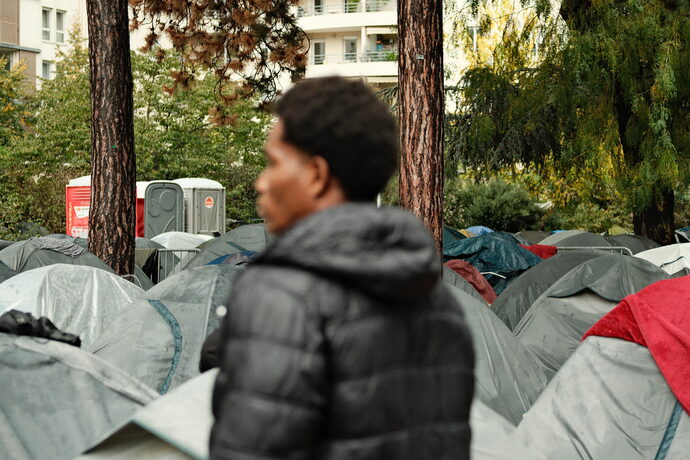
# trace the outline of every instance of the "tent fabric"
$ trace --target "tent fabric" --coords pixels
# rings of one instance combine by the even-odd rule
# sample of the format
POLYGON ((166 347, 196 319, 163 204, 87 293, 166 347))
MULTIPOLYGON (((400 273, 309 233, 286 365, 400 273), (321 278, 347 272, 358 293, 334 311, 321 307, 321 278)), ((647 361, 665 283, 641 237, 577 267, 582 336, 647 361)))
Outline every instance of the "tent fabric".
POLYGON ((495 231, 485 226, 477 225, 479 226, 475 226, 469 227, 466 230, 472 233, 477 236, 480 236, 489 233, 493 233, 491 232, 495 231))
POLYGON ((583 263, 561 278, 538 299, 532 305, 515 328, 514 333, 521 343, 535 356, 549 378, 555 374, 577 347, 583 334, 625 297, 642 289, 648 285, 668 277, 666 273, 646 261, 618 254, 610 254, 583 263))
POLYGON ((685 273, 686 270, 690 270, 690 243, 680 243, 652 249, 635 254, 636 257, 649 261, 669 274, 674 275, 679 272, 685 273))
POLYGON ((184 269, 192 268, 205 265, 215 259, 219 257, 245 251, 261 252, 274 238, 267 230, 265 224, 251 224, 238 227, 218 237, 203 243, 200 247, 201 251, 197 255, 184 265, 184 269))
POLYGON ((465 229, 460 229, 459 232, 463 235, 468 238, 476 237, 477 235, 465 229))
POLYGON ((10 246, 16 242, 14 241, 4 240, 0 239, 0 250, 5 249, 5 248, 10 246))
POLYGON ((150 239, 142 237, 136 237, 135 241, 135 245, 136 249, 165 249, 165 246, 150 239))
MULTIPOLYGON (((70 247, 75 251, 81 251, 79 255, 73 256, 67 255, 62 251, 36 247, 32 240, 27 240, 18 242, 0 251, 0 262, 5 263, 9 267, 16 271, 21 272, 53 264, 68 264, 95 267, 106 271, 113 272, 112 268, 97 257, 73 242, 68 242, 58 239, 54 240, 70 247)), ((49 239, 47 237, 42 237, 41 240, 49 239)))
POLYGON ((461 259, 455 259, 447 262, 444 265, 449 268, 469 282, 476 291, 479 292, 483 299, 490 305, 497 297, 491 285, 481 273, 473 266, 461 259))
MULTIPOLYGON (((565 364, 527 414, 512 435, 513 439, 529 446, 532 451, 541 452, 551 459, 568 460, 597 459, 618 460, 660 460, 661 446, 676 406, 676 400, 646 348, 621 340, 599 337, 588 337, 565 364)), ((679 445, 687 442, 690 433, 686 414, 682 414, 673 436, 668 436, 667 460, 689 459, 690 452, 684 451, 678 456, 669 456, 669 452, 678 452, 679 445)))
POLYGON ((448 244, 460 240, 467 238, 468 237, 464 235, 457 230, 449 226, 443 225, 443 245, 448 244))
POLYGON ((552 232, 538 231, 522 231, 515 234, 524 239, 530 244, 540 244, 546 238, 552 235, 552 232))
POLYGON ((581 230, 567 230, 565 231, 558 231, 554 232, 549 236, 543 239, 539 244, 550 245, 555 245, 561 241, 570 237, 573 236, 588 233, 581 230))
POLYGON ((615 235, 607 237, 606 238, 612 246, 620 246, 628 248, 633 254, 633 255, 641 252, 660 247, 660 245, 654 241, 641 235, 622 234, 620 235, 615 235))
POLYGON ((610 247, 611 245, 607 239, 600 235, 588 232, 569 233, 572 231, 567 231, 565 232, 557 233, 543 240, 540 244, 556 246, 560 248, 575 247, 610 247))
POLYGON ((213 237, 206 235, 194 234, 182 232, 167 232, 154 236, 151 240, 152 242, 157 243, 163 246, 167 249, 174 250, 181 250, 194 249, 201 244, 206 241, 213 239, 213 237))
POLYGON ((591 328, 583 337, 598 336, 620 338, 647 347, 673 392, 682 405, 686 412, 690 413, 690 336, 690 276, 658 282, 625 299, 591 328))
POLYGON ((559 279, 571 270, 586 261, 609 254, 602 251, 574 250, 560 253, 530 268, 514 280, 497 298, 493 303, 491 309, 511 330, 515 328, 525 313, 535 301, 541 295, 559 279))
POLYGON ((187 382, 174 391, 157 399, 137 411, 125 425, 94 446, 77 460, 110 460, 144 458, 152 460, 187 459, 207 459, 209 454, 209 438, 214 419, 211 410, 211 399, 213 387, 219 370, 215 369, 202 374, 187 382))
POLYGON ((88 240, 84 238, 80 237, 76 237, 61 233, 51 234, 46 236, 52 238, 66 240, 70 241, 79 246, 83 248, 88 249, 88 240))
POLYGON ((0 285, 0 313, 13 309, 30 313, 37 317, 48 317, 59 329, 80 336, 84 347, 88 347, 99 334, 110 325, 134 299, 143 295, 144 291, 133 284, 111 273, 92 267, 57 264, 35 269, 19 274, 0 285))
POLYGON ((10 278, 16 275, 17 273, 16 271, 10 268, 2 262, 0 260, 0 283, 1 283, 10 278))
POLYGON ((520 244, 520 246, 528 250, 543 259, 547 259, 554 256, 557 252, 557 246, 541 245, 540 244, 524 245, 520 244))
POLYGON ((200 351, 206 337, 220 326, 220 317, 217 313, 218 309, 225 306, 237 275, 243 271, 241 267, 223 264, 195 268, 183 271, 166 279, 145 293, 142 298, 133 301, 111 325, 87 349, 96 355, 112 363, 160 393, 164 394, 198 374, 200 351))
POLYGON ((126 420, 141 407, 154 399, 155 393, 117 368, 81 349, 55 341, 4 334, 0 334, 0 429, 0 458, 16 460, 43 459, 67 460, 75 457, 126 420))
POLYGON ((496 294, 500 294, 517 276, 529 268, 539 263, 542 259, 516 244, 506 242, 489 235, 484 235, 459 241, 443 249, 445 261, 452 259, 462 259, 474 266, 482 273, 492 286, 496 294))
POLYGON ((450 287, 463 309, 468 326, 473 338, 475 357, 475 397, 516 426, 547 385, 547 378, 530 353, 507 328, 484 304, 455 287, 450 287))
POLYGON ((445 283, 458 288, 469 295, 483 303, 486 304, 486 300, 482 296, 468 281, 459 274, 454 271, 446 266, 444 266, 442 273, 442 279, 445 283))

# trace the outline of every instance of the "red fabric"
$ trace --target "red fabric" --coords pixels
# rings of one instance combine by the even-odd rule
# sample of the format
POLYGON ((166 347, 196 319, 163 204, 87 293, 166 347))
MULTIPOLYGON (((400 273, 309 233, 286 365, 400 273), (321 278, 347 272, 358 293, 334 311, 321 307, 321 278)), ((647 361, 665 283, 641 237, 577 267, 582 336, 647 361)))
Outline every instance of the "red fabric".
POLYGON ((493 303, 497 297, 497 296, 493 288, 483 275, 473 266, 464 260, 458 259, 454 259, 445 263, 444 265, 449 268, 469 282, 489 304, 493 303))
POLYGON ((690 413, 690 275, 679 278, 660 281, 625 299, 598 322, 583 336, 583 340, 591 335, 624 339, 647 347, 672 391, 686 412, 690 413))
POLYGON ((528 250, 543 259, 549 258, 553 256, 557 253, 557 246, 535 244, 527 246, 520 244, 519 246, 528 250))

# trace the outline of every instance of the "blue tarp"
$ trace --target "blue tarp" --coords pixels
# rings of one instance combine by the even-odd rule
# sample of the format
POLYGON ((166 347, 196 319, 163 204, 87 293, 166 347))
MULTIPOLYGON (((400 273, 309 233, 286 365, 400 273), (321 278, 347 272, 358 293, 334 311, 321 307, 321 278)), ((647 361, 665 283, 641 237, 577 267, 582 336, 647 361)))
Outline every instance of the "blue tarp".
POLYGON ((468 231, 478 236, 493 232, 493 230, 487 227, 479 225, 480 226, 473 226, 466 229, 468 231))

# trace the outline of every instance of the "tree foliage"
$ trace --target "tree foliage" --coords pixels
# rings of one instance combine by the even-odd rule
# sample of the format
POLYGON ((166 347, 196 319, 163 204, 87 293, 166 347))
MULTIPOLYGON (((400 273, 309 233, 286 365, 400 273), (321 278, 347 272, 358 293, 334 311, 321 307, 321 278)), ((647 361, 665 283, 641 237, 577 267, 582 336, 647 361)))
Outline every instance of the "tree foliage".
MULTIPOLYGON (((226 208, 228 217, 238 220, 256 219, 254 181, 264 163, 263 139, 271 121, 270 115, 256 109, 256 99, 239 100, 225 116, 234 118, 232 125, 218 124, 208 112, 215 106, 214 95, 216 81, 212 73, 200 74, 187 90, 168 93, 161 89, 173 83, 171 73, 180 59, 172 52, 160 61, 153 56, 133 53, 132 58, 134 83, 135 123, 135 141, 137 145, 137 175, 140 180, 168 180, 183 177, 204 177, 219 181, 226 187, 226 208)), ((90 116, 88 52, 78 30, 72 30, 66 51, 57 59, 55 79, 43 81, 39 91, 20 95, 27 101, 26 110, 33 122, 5 147, 0 146, 0 205, 4 227, 0 229, 0 237, 17 237, 19 223, 27 221, 37 222, 54 232, 65 232, 65 186, 71 178, 90 174, 90 116)))
POLYGON ((179 67, 173 74, 174 79, 168 90, 173 91, 180 87, 185 88, 194 80, 195 70, 199 68, 213 70, 218 82, 217 93, 225 104, 230 104, 248 95, 257 95, 267 102, 274 98, 279 91, 277 84, 280 74, 288 73, 294 81, 303 76, 307 61, 306 54, 308 43, 305 33, 296 25, 296 19, 291 9, 299 4, 301 0, 231 0, 227 1, 205 0, 196 1, 176 0, 162 2, 155 0, 129 0, 133 15, 131 22, 131 30, 143 29, 147 30, 145 51, 154 49, 161 60, 166 52, 158 45, 168 42, 181 57, 179 67), (238 75, 242 82, 239 92, 235 82, 238 75))
MULTIPOLYGON (((575 167, 596 181, 599 171, 611 165, 612 177, 626 200, 624 204, 638 216, 637 223, 646 220, 646 229, 658 228, 655 238, 668 239, 672 230, 667 214, 650 212, 668 205, 669 192, 687 184, 690 158, 690 86, 689 45, 690 37, 690 4, 686 1, 640 0, 582 2, 566 0, 561 6, 559 22, 554 21, 545 35, 544 57, 537 65, 485 66, 469 71, 463 80, 461 110, 451 122, 450 145, 456 159, 474 168, 497 169, 518 162, 537 169, 549 159, 562 171, 575 167), (648 222, 653 215, 659 222, 648 222)), ((519 37, 507 36, 502 46, 520 46, 519 37)), ((549 8, 544 8, 539 16, 546 19, 549 8)))
POLYGON ((15 138, 21 133, 24 120, 28 114, 24 107, 23 94, 22 90, 24 79, 23 73, 25 66, 22 64, 14 66, 8 70, 5 70, 7 63, 6 59, 0 56, 0 146, 5 145, 15 138))

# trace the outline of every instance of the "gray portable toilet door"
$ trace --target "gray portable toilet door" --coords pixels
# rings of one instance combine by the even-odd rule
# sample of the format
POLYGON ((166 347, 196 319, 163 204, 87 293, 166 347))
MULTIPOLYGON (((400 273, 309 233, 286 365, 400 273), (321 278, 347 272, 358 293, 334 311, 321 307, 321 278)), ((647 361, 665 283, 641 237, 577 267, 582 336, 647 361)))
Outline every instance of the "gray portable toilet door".
POLYGON ((155 181, 148 184, 145 194, 144 210, 145 238, 150 238, 163 233, 174 231, 184 231, 184 194, 182 188, 176 183, 165 181, 155 181))
POLYGON ((196 214, 196 225, 194 225, 194 233, 210 235, 212 236, 217 233, 219 235, 225 232, 225 189, 195 189, 193 197, 196 214))

